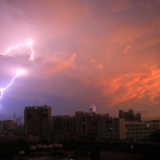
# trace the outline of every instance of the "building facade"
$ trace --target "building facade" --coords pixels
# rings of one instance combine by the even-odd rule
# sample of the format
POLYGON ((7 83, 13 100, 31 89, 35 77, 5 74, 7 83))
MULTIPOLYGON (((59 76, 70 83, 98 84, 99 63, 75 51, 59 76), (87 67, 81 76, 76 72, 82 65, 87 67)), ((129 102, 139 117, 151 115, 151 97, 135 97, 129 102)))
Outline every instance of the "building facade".
POLYGON ((145 121, 139 122, 133 121, 135 122, 131 121, 126 121, 125 124, 125 134, 126 138, 124 139, 149 139, 152 133, 157 130, 160 129, 160 121, 145 121))
POLYGON ((99 138, 112 139, 125 139, 125 135, 124 137, 125 131, 125 119, 113 118, 115 119, 109 118, 105 118, 99 121, 99 129, 98 136, 99 138))
POLYGON ((64 115, 62 116, 53 116, 52 119, 53 123, 52 124, 52 129, 54 133, 63 134, 71 134, 69 135, 74 134, 76 133, 76 129, 75 116, 64 115))
POLYGON ((31 136, 31 135, 36 137, 36 140, 38 136, 39 138, 40 141, 47 140, 49 141, 50 137, 51 125, 51 107, 45 106, 38 107, 40 106, 34 107, 25 107, 24 114, 24 119, 25 137, 31 136))
POLYGON ((149 139, 152 133, 157 130, 160 129, 160 121, 126 121, 125 119, 119 118, 116 118, 112 119, 104 119, 99 121, 99 135, 98 133, 99 138, 113 139, 130 140, 136 140, 145 139, 149 139))
POLYGON ((99 120, 104 119, 109 117, 109 115, 107 114, 103 114, 105 115, 101 114, 85 113, 81 111, 77 111, 75 114, 76 120, 76 134, 78 135, 87 134, 91 134, 97 136, 98 136, 98 125, 99 120))

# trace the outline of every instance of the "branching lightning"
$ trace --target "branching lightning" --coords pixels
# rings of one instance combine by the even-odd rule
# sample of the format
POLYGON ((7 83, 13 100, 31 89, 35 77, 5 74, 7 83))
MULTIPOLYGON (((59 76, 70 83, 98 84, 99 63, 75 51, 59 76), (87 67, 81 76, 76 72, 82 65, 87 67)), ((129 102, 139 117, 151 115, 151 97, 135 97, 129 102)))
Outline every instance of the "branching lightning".
POLYGON ((15 77, 13 77, 11 82, 4 88, 1 88, 0 91, 0 101, 2 99, 4 91, 8 89, 13 83, 16 78, 21 74, 24 72, 22 71, 18 71, 18 72, 15 77))
MULTIPOLYGON (((29 43, 21 43, 13 47, 9 47, 6 52, 1 54, 1 55, 5 55, 4 56, 10 53, 11 50, 16 49, 17 49, 21 46, 28 46, 30 49, 31 50, 30 59, 33 60, 34 56, 33 58, 34 54, 34 51, 32 47, 33 42, 31 41, 27 42, 29 43)), ((19 70, 16 75, 16 76, 12 78, 11 82, 5 87, 4 88, 0 88, 0 101, 2 98, 5 90, 6 90, 11 86, 17 77, 21 75, 24 71, 23 70, 19 70)))
POLYGON ((114 56, 116 57, 116 55, 113 50, 112 48, 103 36, 102 32, 102 28, 101 27, 97 22, 93 20, 91 13, 89 11, 88 6, 90 2, 90 0, 87 0, 86 5, 86 11, 89 16, 90 21, 99 29, 99 37, 102 39, 105 44, 107 44, 111 51, 114 56))
POLYGON ((17 49, 21 46, 28 46, 30 49, 31 50, 30 59, 33 60, 34 51, 33 50, 32 46, 30 46, 34 43, 31 41, 27 42, 29 43, 21 43, 16 46, 12 47, 9 47, 5 53, 2 53, 3 56, 4 54, 4 56, 8 54, 9 54, 10 51, 14 49, 17 49))

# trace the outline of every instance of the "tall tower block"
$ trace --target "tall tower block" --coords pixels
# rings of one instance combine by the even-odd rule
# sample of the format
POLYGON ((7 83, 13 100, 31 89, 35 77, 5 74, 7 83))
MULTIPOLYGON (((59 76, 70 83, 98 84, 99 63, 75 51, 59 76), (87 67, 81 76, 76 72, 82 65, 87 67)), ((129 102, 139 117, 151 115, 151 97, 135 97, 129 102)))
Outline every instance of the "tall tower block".
POLYGON ((90 105, 90 114, 96 113, 96 106, 94 106, 94 103, 91 107, 90 105))

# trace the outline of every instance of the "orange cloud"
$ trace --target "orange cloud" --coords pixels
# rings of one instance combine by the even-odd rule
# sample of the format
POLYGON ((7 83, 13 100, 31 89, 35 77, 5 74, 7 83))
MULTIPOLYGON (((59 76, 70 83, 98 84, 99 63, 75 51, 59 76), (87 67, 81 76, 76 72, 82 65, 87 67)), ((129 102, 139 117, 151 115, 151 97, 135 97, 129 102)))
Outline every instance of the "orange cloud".
POLYGON ((76 57, 76 54, 72 54, 70 58, 68 57, 66 53, 60 53, 58 52, 56 53, 52 56, 51 57, 47 57, 47 61, 46 62, 42 64, 42 67, 45 72, 45 73, 50 74, 54 74, 54 73, 63 69, 70 68, 68 67, 73 67, 73 64, 72 64, 76 57))
POLYGON ((128 52, 128 51, 132 45, 128 45, 124 50, 125 53, 128 52))
POLYGON ((114 78, 106 80, 103 78, 99 80, 97 86, 103 86, 102 94, 111 97, 111 103, 112 105, 130 100, 136 101, 136 103, 147 103, 151 105, 152 104, 156 104, 160 102, 160 98, 159 100, 156 100, 157 97, 159 97, 160 89, 160 70, 156 69, 151 69, 144 73, 134 73, 124 74, 116 78, 114 78), (147 97, 146 99, 144 98, 147 97))

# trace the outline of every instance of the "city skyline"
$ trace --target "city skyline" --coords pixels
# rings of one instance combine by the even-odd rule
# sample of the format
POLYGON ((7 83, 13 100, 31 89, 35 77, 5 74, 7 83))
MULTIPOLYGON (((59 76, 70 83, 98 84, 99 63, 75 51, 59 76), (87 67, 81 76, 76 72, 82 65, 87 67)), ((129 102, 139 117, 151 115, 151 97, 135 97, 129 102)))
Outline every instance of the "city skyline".
POLYGON ((127 110, 131 107, 137 113, 141 113, 143 119, 147 120, 156 119, 160 119, 160 64, 159 60, 160 40, 160 4, 159 0, 152 0, 154 1, 144 0, 137 1, 131 0, 84 0, 80 1, 76 0, 62 0, 58 1, 54 0, 42 0, 34 1, 30 0, 24 1, 15 0, 11 1, 0 1, 0 19, 1 23, 0 30, 0 54, 4 53, 8 47, 15 46, 20 43, 33 42, 32 46, 34 51, 34 59, 32 62, 29 56, 30 52, 30 48, 22 46, 15 50, 12 50, 10 55, 0 55, 0 89, 8 85, 16 74, 17 69, 24 69, 25 73, 17 78, 14 82, 3 94, 3 99, 0 100, 0 119, 8 119, 12 117, 15 112, 18 117, 23 115, 25 106, 41 106, 45 104, 52 107, 52 115, 72 115, 77 111, 81 111, 88 112, 91 105, 95 104, 98 113, 108 113, 115 118, 120 110, 127 110))

